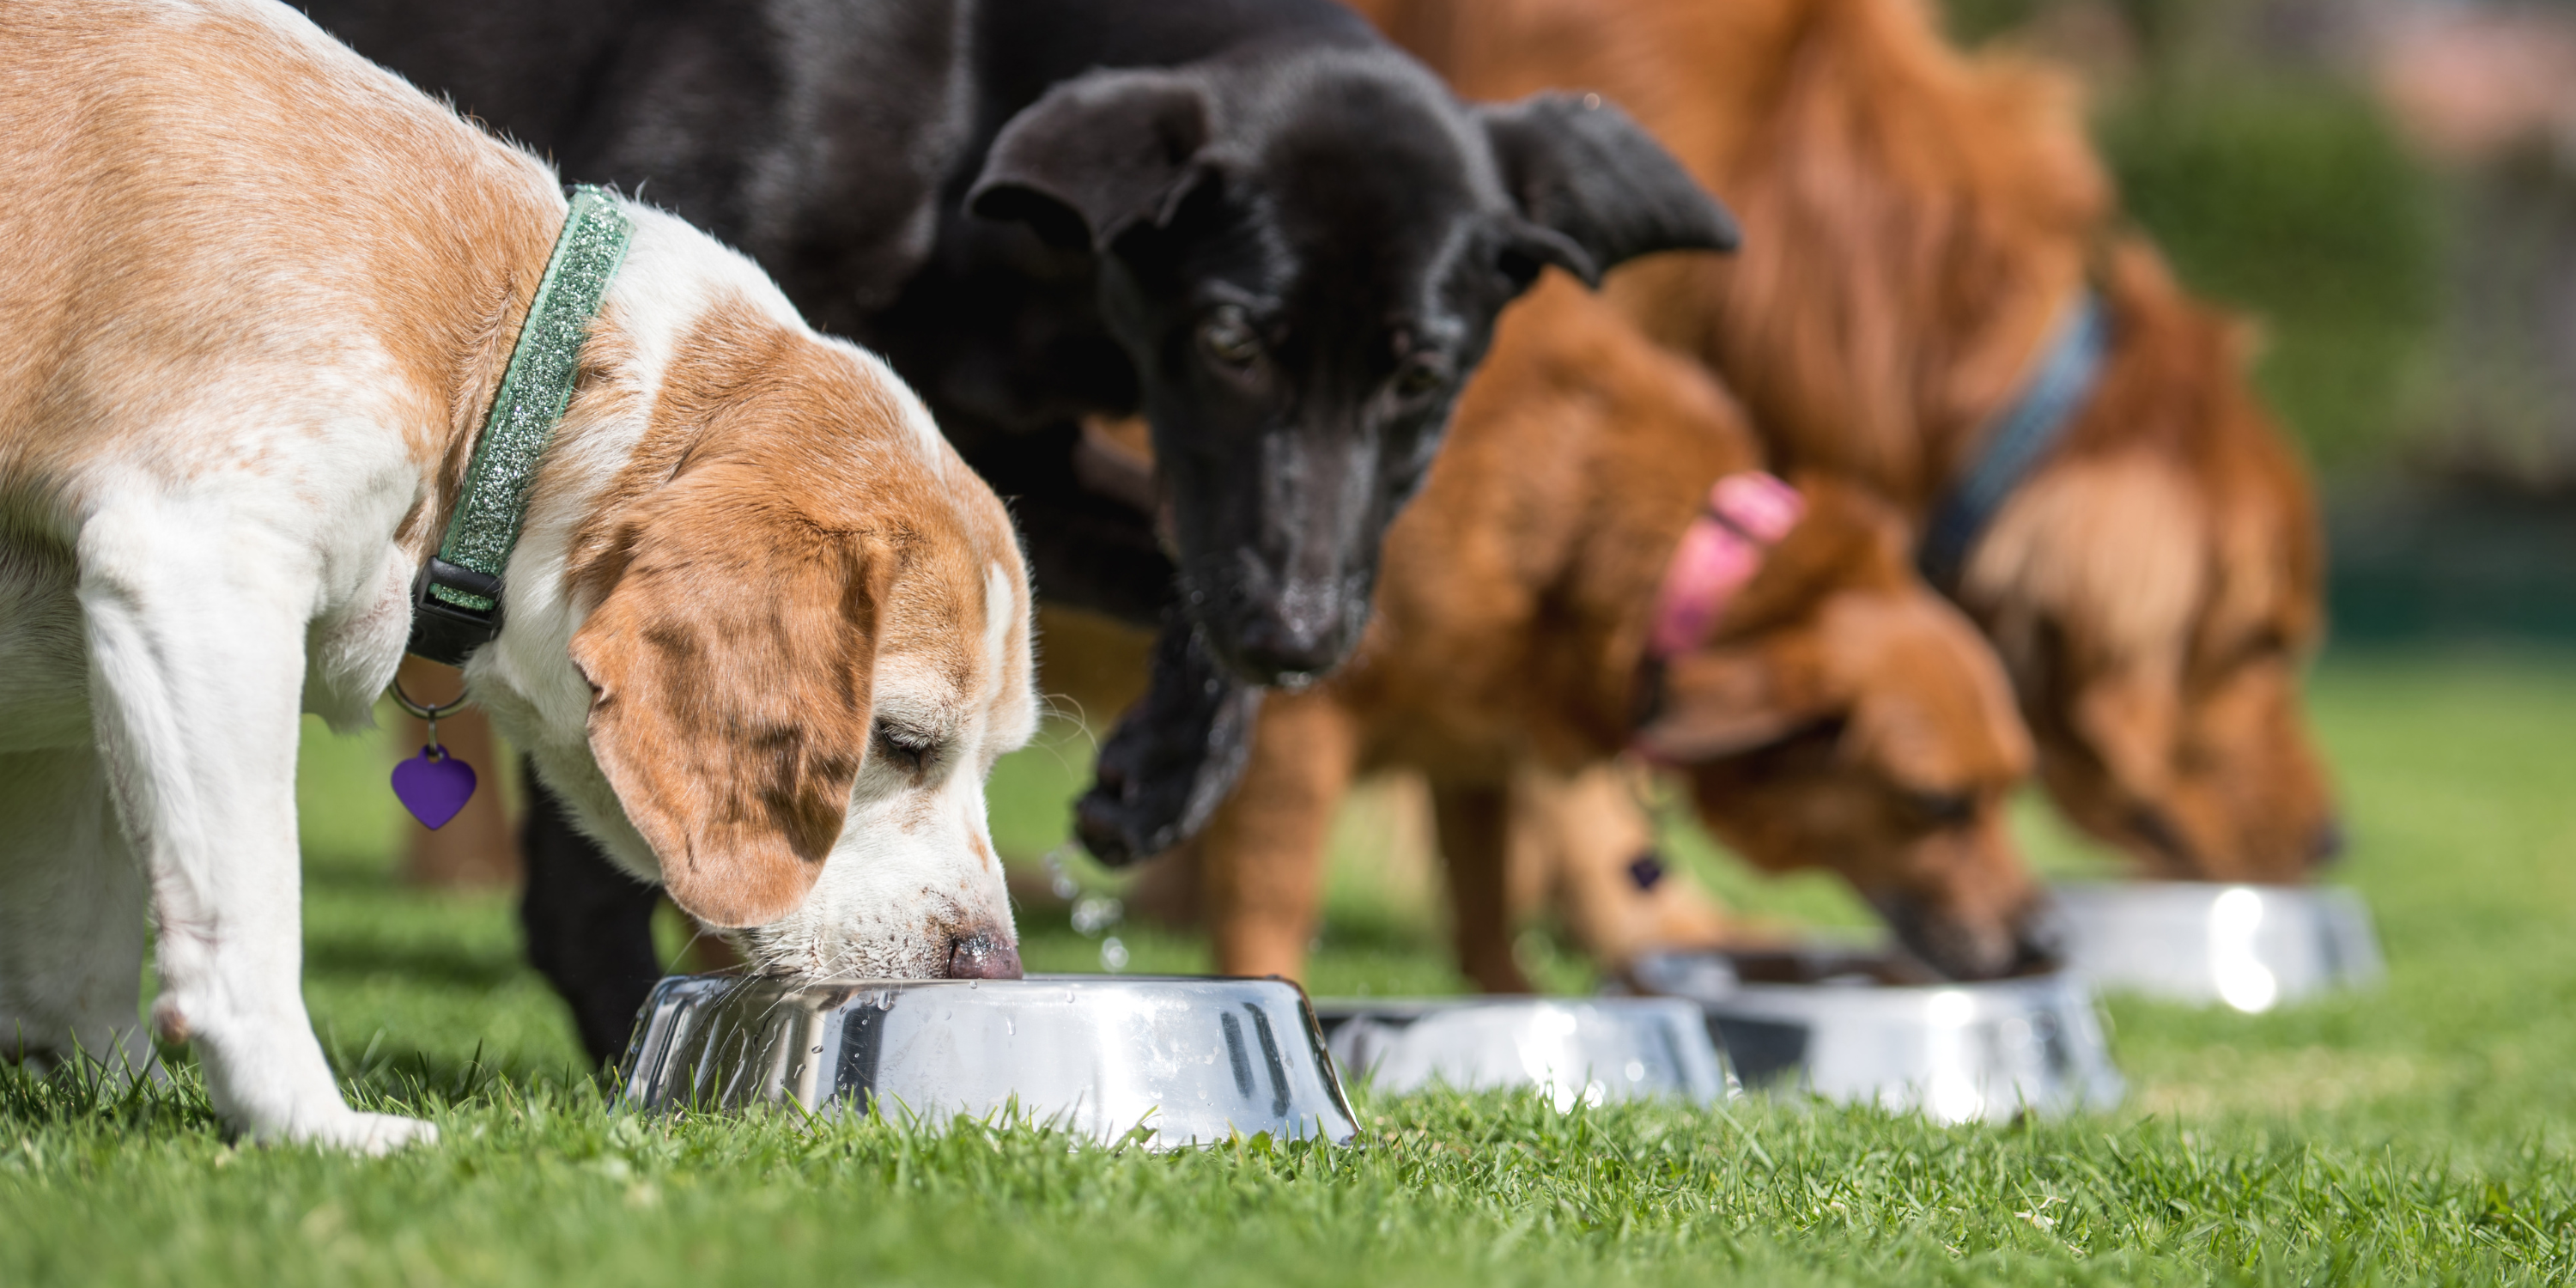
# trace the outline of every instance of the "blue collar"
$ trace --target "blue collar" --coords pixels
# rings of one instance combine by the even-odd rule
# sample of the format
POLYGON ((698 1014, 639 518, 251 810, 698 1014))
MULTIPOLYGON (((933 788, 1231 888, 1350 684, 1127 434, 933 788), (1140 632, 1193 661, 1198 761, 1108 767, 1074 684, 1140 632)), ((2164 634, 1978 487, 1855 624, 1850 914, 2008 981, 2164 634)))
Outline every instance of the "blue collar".
POLYGON ((2084 291, 2019 398, 1994 421, 1982 450, 1966 473, 1939 503, 1921 541, 1917 563, 1928 580, 1946 592, 1955 592, 1968 555, 2008 499, 2071 427, 2097 387, 2111 342, 2110 313, 2096 292, 2084 291))

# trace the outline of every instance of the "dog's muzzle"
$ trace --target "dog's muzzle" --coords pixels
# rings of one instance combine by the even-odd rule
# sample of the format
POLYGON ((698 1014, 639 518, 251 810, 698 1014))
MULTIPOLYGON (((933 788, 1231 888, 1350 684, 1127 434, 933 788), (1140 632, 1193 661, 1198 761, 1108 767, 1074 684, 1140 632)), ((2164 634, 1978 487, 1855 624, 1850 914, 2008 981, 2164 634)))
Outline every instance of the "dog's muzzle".
POLYGON ((979 931, 958 937, 953 943, 946 964, 946 977, 954 979, 1004 979, 1015 980, 1023 978, 1023 966, 1016 948, 1007 938, 990 931, 979 931))

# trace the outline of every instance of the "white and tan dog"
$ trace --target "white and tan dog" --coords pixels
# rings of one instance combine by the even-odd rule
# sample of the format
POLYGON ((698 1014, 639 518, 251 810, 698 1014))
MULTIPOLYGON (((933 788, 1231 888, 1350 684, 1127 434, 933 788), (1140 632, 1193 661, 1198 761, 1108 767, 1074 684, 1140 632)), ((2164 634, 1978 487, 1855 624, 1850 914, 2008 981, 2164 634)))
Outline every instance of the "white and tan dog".
MULTIPOLYGON (((295 772, 300 709, 361 726, 405 648, 411 581, 435 544, 568 207, 553 174, 328 39, 287 8, 257 0, 15 0, 0 7, 0 1037, 8 1058, 149 1063, 136 994, 149 913, 162 986, 151 1027, 197 1046, 217 1109, 251 1136, 379 1149, 431 1134, 426 1123, 351 1111, 340 1096, 302 1006, 295 772)), ((984 773, 1034 729, 1026 576, 1007 513, 944 443, 915 398, 872 356, 812 334, 756 268, 673 219, 629 205, 634 237, 580 353, 580 383, 536 480, 507 580, 503 631, 468 663, 470 688, 612 853, 704 921, 731 928, 756 965, 793 976, 1017 974, 1010 910, 983 816, 984 773)))

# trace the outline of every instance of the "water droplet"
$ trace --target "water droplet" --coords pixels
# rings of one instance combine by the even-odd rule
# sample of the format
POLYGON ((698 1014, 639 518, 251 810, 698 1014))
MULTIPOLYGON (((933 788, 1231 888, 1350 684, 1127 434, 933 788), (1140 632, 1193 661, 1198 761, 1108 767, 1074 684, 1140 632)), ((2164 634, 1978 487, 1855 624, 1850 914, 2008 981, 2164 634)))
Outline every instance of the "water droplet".
POLYGON ((1103 968, 1110 973, 1121 972, 1129 962, 1129 953, 1122 941, 1117 936, 1111 936, 1104 939, 1101 944, 1100 957, 1103 968))
POLYGON ((1114 897, 1094 895, 1084 897, 1075 904, 1071 916, 1072 928, 1086 936, 1098 935, 1117 925, 1123 918, 1123 903, 1114 897))

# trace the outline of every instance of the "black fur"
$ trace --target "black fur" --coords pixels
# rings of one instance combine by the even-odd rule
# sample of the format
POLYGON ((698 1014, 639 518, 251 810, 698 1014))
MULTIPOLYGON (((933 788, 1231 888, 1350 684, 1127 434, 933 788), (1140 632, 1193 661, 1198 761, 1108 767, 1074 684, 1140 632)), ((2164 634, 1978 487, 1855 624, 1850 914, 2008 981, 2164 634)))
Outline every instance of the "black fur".
POLYGON ((1263 690, 1228 675, 1197 640, 1195 628, 1184 614, 1174 611, 1158 635, 1148 691, 1101 746, 1095 764, 1095 784, 1076 805, 1076 833, 1088 851, 1108 866, 1124 866, 1163 852, 1194 835, 1227 796, 1247 762, 1251 750, 1249 736, 1263 690))
MULTIPOLYGON (((699 224, 758 258, 815 324, 876 347, 927 399, 947 435, 1016 506, 1042 593, 1152 623, 1177 603, 1207 657, 1156 684, 1199 693, 1179 728, 1136 727, 1137 766, 1178 765, 1198 784, 1223 779, 1239 701, 1203 690, 1327 671, 1357 642, 1386 525, 1420 483, 1461 382, 1484 354, 1496 313, 1550 263, 1592 280, 1621 260, 1660 249, 1729 247, 1735 230, 1724 212, 1617 110, 1558 98, 1471 108, 1330 0, 306 0, 325 29, 555 160, 568 180, 620 185, 699 224), (1143 412, 1150 422, 1175 547, 1167 560, 1145 511, 1084 489, 1072 465, 1079 416, 1143 412)), ((1129 780, 1106 795, 1101 818, 1136 846, 1166 834, 1201 791, 1129 780)), ((596 857, 530 853, 532 874, 596 857)))
POLYGON ((566 997, 582 1042, 595 1061, 604 1062, 627 1049, 643 1000, 662 973, 649 926, 661 892, 624 874, 594 854, 560 802, 543 789, 530 769, 524 776, 530 798, 522 832, 523 851, 530 859, 521 913, 529 960, 566 997))

